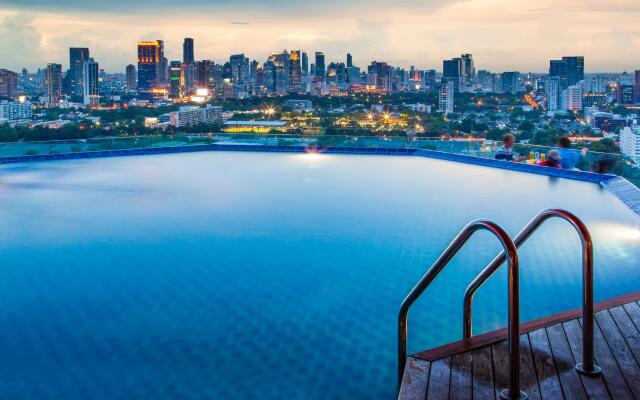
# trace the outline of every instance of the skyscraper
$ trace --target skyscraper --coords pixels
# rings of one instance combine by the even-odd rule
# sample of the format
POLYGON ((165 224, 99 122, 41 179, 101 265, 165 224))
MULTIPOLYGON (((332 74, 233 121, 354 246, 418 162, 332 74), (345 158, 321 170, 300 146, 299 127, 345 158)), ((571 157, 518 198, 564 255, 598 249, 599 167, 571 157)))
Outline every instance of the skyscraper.
POLYGON ((172 99, 178 99, 182 97, 184 93, 184 81, 182 71, 183 71, 181 63, 178 61, 171 61, 169 68, 169 97, 172 99))
POLYGON ((634 101, 636 104, 640 103, 640 70, 636 70, 635 72, 634 87, 634 101))
POLYGON ((302 87, 301 82, 302 84, 301 75, 302 77, 301 58, 300 60, 301 51, 297 50, 293 50, 290 54, 289 69, 289 92, 293 93, 297 93, 301 91, 302 87))
POLYGON ((449 82, 453 82, 455 91, 459 91, 462 77, 462 58, 454 58, 452 59, 443 61, 443 77, 449 82))
POLYGON ((368 79, 368 85, 373 86, 378 90, 388 92, 391 90, 391 76, 392 70, 390 66, 385 62, 379 62, 375 61, 370 64, 367 71, 368 79))
POLYGON ((302 75, 305 76, 309 74, 309 70, 308 55, 306 52, 302 52, 301 58, 302 70, 302 75))
POLYGON ((183 48, 183 63, 186 64, 191 64, 195 61, 194 54, 194 40, 191 38, 186 38, 184 39, 183 48))
POLYGON ((550 76, 545 84, 546 98, 546 106, 548 111, 557 111, 560 109, 561 101, 562 85, 560 76, 550 76))
POLYGON ((126 89, 130 91, 135 90, 137 87, 136 68, 134 65, 130 64, 128 65, 127 65, 125 74, 126 76, 126 89))
POLYGON ((18 91, 17 82, 17 73, 4 69, 0 69, 0 97, 7 97, 14 100, 17 96, 18 91))
POLYGON ((519 86, 519 80, 520 72, 503 72, 500 76, 500 92, 505 93, 516 94, 518 90, 519 86))
POLYGON ((350 53, 347 53, 346 58, 346 67, 349 68, 353 67, 353 63, 352 56, 350 53))
POLYGON ((439 107, 438 111, 442 112, 446 115, 454 112, 455 80, 451 80, 443 79, 442 85, 439 94, 439 107))
POLYGON ((566 68, 567 85, 570 86, 574 85, 583 80, 584 80, 584 57, 580 56, 573 56, 569 57, 563 57, 563 61, 565 62, 566 68))
POLYGON ((48 101, 48 107, 52 108, 58 106, 60 102, 62 94, 62 64, 48 64, 46 71, 46 90, 48 101))
POLYGON ((320 77, 324 77, 326 72, 325 67, 325 57, 323 53, 324 52, 316 52, 315 55, 315 69, 316 71, 315 76, 320 77))
POLYGON ((68 75, 70 94, 78 96, 82 96, 84 92, 82 87, 83 81, 83 65, 90 57, 88 48, 69 48, 70 65, 68 75))
POLYGON ((140 91, 150 91, 156 87, 158 83, 158 72, 160 61, 160 45, 159 41, 142 41, 138 43, 138 79, 137 86, 140 91))
POLYGON ((461 58, 461 75, 465 83, 470 83, 474 81, 475 75, 475 68, 473 58, 471 54, 462 54, 461 58))
POLYGON ((86 106, 97 106, 99 103, 99 65, 95 62, 93 58, 90 58, 83 63, 83 74, 82 72, 83 80, 83 101, 86 106))

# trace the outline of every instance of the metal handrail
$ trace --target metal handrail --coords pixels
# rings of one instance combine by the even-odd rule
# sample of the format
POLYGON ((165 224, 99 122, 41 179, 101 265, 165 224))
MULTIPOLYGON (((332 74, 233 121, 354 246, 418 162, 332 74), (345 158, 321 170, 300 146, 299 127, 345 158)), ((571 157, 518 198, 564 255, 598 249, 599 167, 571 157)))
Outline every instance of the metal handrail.
MULTIPOLYGON (((548 209, 541 212, 528 223, 513 241, 517 249, 547 220, 554 217, 560 218, 570 223, 575 229, 580 237, 582 245, 583 283, 583 304, 582 308, 583 328, 583 361, 575 366, 576 370, 583 375, 594 376, 601 373, 601 369, 594 363, 594 338, 593 329, 594 310, 593 287, 593 245, 590 233, 583 222, 576 215, 561 209, 548 209)), ((505 260, 506 256, 503 250, 471 283, 467 288, 464 296, 463 335, 465 339, 472 337, 472 301, 477 290, 495 273, 505 260)))
POLYGON ((407 343, 408 311, 413 304, 474 233, 480 230, 486 230, 490 232, 501 242, 509 268, 508 275, 508 284, 509 318, 507 331, 508 335, 509 359, 509 388, 504 390, 500 395, 507 399, 525 399, 527 395, 520 391, 520 356, 519 333, 519 286, 518 257, 517 248, 505 230, 493 222, 484 220, 476 220, 469 223, 454 239, 403 301, 398 316, 398 388, 400 388, 405 368, 407 353, 407 343))

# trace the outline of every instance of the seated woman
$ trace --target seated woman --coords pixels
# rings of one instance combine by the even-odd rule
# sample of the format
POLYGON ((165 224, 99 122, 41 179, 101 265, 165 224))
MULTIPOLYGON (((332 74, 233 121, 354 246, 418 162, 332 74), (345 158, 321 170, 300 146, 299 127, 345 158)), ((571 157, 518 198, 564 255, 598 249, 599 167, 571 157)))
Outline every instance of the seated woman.
POLYGON ((555 168, 562 168, 562 166, 560 162, 561 158, 561 155, 559 151, 555 149, 553 149, 548 151, 547 155, 545 160, 539 162, 535 165, 542 166, 543 166, 555 168))

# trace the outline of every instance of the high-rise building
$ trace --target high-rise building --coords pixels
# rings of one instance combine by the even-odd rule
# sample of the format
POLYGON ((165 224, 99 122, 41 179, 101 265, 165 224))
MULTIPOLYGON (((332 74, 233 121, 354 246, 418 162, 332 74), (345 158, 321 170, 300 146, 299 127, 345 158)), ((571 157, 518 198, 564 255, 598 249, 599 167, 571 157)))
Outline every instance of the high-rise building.
POLYGON ((443 77, 449 82, 453 82, 455 91, 459 91, 462 78, 462 58, 454 58, 452 59, 443 61, 443 77))
POLYGON ((48 64, 47 66, 45 79, 46 83, 46 90, 48 101, 48 107, 52 108, 58 106, 60 102, 62 94, 62 64, 48 64))
POLYGON ((583 105, 582 101, 583 91, 581 85, 572 85, 565 89, 562 93, 562 109, 566 111, 579 112, 583 109, 583 105))
POLYGON ((461 62, 461 70, 460 72, 464 83, 470 83, 474 81, 475 75, 475 68, 472 54, 463 54, 460 58, 461 62))
POLYGON ((18 88, 17 84, 18 80, 17 73, 4 69, 0 69, 0 97, 6 97, 11 99, 15 99, 18 94, 18 88))
POLYGON ((316 52, 315 55, 315 76, 320 77, 324 77, 326 72, 325 67, 325 57, 323 53, 324 52, 316 52))
POLYGON ((584 80, 584 57, 580 56, 572 56, 568 57, 563 57, 566 67, 567 85, 570 86, 574 85, 583 80, 584 80))
POLYGON ((307 76, 309 73, 309 68, 308 55, 306 52, 302 52, 301 58, 302 74, 303 76, 307 76))
POLYGON ((172 99, 179 99, 183 97, 184 91, 184 82, 182 64, 178 61, 171 61, 169 68, 169 97, 172 99))
POLYGON ((455 81, 451 80, 443 79, 442 85, 439 94, 439 107, 438 111, 442 112, 446 115, 454 112, 455 81))
POLYGON ((93 58, 90 58, 83 63, 83 103, 87 106, 95 106, 99 105, 99 66, 97 62, 95 62, 93 58))
POLYGON ((194 39, 190 38, 185 38, 183 44, 183 63, 186 64, 191 64, 195 61, 194 54, 194 39))
POLYGON ((301 55, 301 51, 297 50, 293 50, 290 54, 289 67, 289 92, 294 93, 298 93, 302 91, 302 80, 301 55))
POLYGON ((157 86, 164 86, 168 81, 168 60, 165 56, 164 51, 164 40, 157 40, 158 46, 158 57, 159 61, 156 66, 157 68, 157 86))
POLYGON ((520 73, 514 71, 512 72, 503 72, 500 76, 500 92, 504 93, 517 94, 519 87, 519 79, 520 73))
POLYGON ((349 68, 353 67, 353 63, 352 56, 350 53, 347 53, 346 60, 346 67, 349 68))
POLYGON ((133 64, 129 64, 126 68, 125 74, 126 78, 126 89, 130 91, 136 90, 137 86, 136 68, 133 64))
POLYGON ((30 120, 32 117, 32 105, 29 101, 19 102, 11 102, 3 99, 0 103, 0 120, 16 121, 21 120, 30 120))
POLYGON ((142 41, 138 43, 138 79, 137 86, 140 91, 150 91, 158 86, 158 76, 160 60, 160 41, 142 41))
POLYGON ((385 62, 379 62, 375 61, 370 64, 367 71, 368 85, 375 87, 376 90, 387 92, 391 91, 391 74, 392 70, 390 66, 385 62))
POLYGON ((625 156, 630 157, 636 162, 640 162, 640 125, 632 124, 633 125, 624 127, 620 133, 620 145, 621 151, 625 156))
POLYGON ((634 104, 634 85, 620 83, 617 88, 617 101, 618 105, 630 105, 634 104))
POLYGON ((561 85, 562 85, 560 76, 549 76, 549 77, 545 84, 546 96, 546 107, 548 111, 554 112, 560 110, 561 98, 561 85))
POLYGON ((90 57, 88 48, 69 48, 70 66, 67 75, 69 90, 69 94, 77 96, 83 96, 84 92, 82 87, 83 83, 83 65, 90 57))

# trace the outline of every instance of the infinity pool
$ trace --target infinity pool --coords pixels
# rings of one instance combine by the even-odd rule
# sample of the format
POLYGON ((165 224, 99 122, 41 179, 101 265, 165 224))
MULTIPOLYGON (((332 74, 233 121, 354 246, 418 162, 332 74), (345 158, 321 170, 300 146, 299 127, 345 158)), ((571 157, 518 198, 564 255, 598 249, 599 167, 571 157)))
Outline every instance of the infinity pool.
MULTIPOLYGON (((18 164, 0 166, 0 272, 0 398, 15 399, 388 399, 395 395, 396 315, 402 299, 458 231, 472 218, 491 218, 514 234, 544 207, 568 208, 586 221, 595 239, 596 301, 639 290, 640 219, 611 194, 595 184, 411 156, 386 156, 204 152, 196 153, 18 164)), ((550 221, 521 249, 522 312, 524 321, 580 306, 580 245, 572 229, 560 221, 550 221)), ((428 290, 410 314, 410 352, 460 339, 462 291, 501 248, 487 232, 477 234, 428 290)), ((480 290, 475 303, 475 333, 506 325, 506 271, 502 271, 480 290)))

